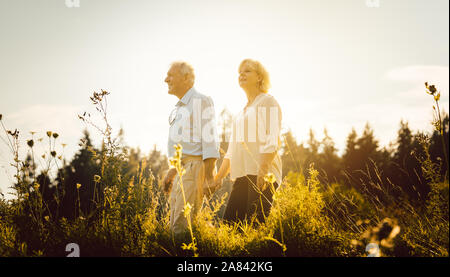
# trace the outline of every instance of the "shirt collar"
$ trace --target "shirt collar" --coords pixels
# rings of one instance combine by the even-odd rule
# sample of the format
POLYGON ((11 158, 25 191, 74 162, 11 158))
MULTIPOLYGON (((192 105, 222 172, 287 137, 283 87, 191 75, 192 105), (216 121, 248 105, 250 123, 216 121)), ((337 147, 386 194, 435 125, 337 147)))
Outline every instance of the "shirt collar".
POLYGON ((189 89, 181 99, 177 102, 176 106, 187 105, 195 92, 195 91, 194 87, 193 87, 189 89))

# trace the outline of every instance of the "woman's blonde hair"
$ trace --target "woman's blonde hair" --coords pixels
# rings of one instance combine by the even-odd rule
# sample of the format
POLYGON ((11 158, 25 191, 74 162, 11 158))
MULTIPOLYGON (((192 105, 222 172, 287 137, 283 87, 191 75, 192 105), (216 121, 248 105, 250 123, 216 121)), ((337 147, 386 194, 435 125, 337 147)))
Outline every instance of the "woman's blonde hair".
POLYGON ((239 71, 244 64, 249 64, 256 72, 256 73, 260 76, 261 80, 259 84, 261 92, 267 93, 270 87, 270 80, 269 75, 267 71, 262 64, 258 61, 250 59, 246 59, 241 62, 241 63, 239 67, 239 71))

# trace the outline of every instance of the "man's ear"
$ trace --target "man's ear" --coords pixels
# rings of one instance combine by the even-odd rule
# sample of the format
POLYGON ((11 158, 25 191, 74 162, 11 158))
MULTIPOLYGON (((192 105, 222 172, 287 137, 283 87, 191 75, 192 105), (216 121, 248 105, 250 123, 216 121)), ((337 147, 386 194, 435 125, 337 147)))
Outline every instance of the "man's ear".
POLYGON ((184 74, 183 79, 185 83, 188 83, 189 81, 189 75, 188 74, 184 74))

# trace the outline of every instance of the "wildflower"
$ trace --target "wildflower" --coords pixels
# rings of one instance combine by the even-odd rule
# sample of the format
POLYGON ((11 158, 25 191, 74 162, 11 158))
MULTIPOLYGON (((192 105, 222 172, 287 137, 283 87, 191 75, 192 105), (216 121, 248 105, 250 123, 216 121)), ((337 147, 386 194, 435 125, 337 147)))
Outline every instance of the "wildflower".
POLYGON ((50 152, 51 156, 55 157, 57 153, 55 152, 57 151, 52 151, 50 152))
POLYGON ((176 144, 178 145, 174 145, 175 151, 175 153, 174 158, 177 159, 177 158, 181 159, 182 153, 182 148, 181 144, 176 144))
MULTIPOLYGON (((375 227, 367 229, 362 236, 364 239, 368 239, 371 243, 368 244, 366 250, 370 254, 375 254, 370 251, 371 247, 368 245, 373 244, 380 245, 385 248, 392 248, 394 245, 394 239, 400 232, 400 228, 397 223, 395 219, 386 218, 382 221, 375 227)), ((376 254, 379 256, 379 253, 376 254)))
POLYGON ((174 158, 170 158, 169 161, 170 165, 174 167, 177 167, 179 160, 178 160, 174 158))
POLYGON ((39 138, 38 141, 41 142, 43 141, 43 138, 39 138))
POLYGON ((19 132, 16 128, 14 132, 13 132, 9 130, 7 132, 8 134, 15 138, 17 138, 19 134, 19 132))
POLYGON ((29 140, 28 139, 27 144, 31 149, 33 147, 34 143, 34 141, 33 140, 29 140))
POLYGON ((36 191, 39 189, 40 185, 41 184, 35 183, 34 188, 36 191))
POLYGON ((63 143, 61 144, 64 149, 67 145, 68 144, 63 143))
POLYGON ((52 132, 51 131, 47 131, 46 133, 48 137, 51 137, 52 136, 52 132))
POLYGON ((77 183, 76 186, 77 189, 80 189, 81 185, 82 184, 77 183))
POLYGON ((49 220, 49 216, 44 216, 44 218, 48 223, 49 220))
POLYGON ((441 100, 440 99, 440 91, 435 97, 434 95, 434 100, 437 101, 441 100))
POLYGON ((429 91, 432 93, 430 94, 434 94, 436 91, 436 89, 434 85, 430 85, 432 86, 429 86, 429 91))
POLYGON ((192 207, 190 204, 191 203, 186 203, 186 205, 184 207, 183 213, 184 211, 184 217, 186 218, 190 215, 192 207))
POLYGON ((44 160, 46 157, 46 155, 44 154, 41 156, 44 160))
MULTIPOLYGON (((187 245, 186 243, 182 243, 181 249, 182 248, 184 250, 191 250, 195 252, 196 251, 197 249, 195 241, 193 242, 192 242, 187 245)), ((195 253, 194 255, 195 256, 199 256, 195 253)))
POLYGON ((58 138, 59 134, 57 133, 53 133, 53 138, 56 139, 58 138))
POLYGON ((269 173, 264 176, 264 181, 271 184, 274 184, 276 180, 275 175, 273 173, 269 173))
POLYGON ((29 193, 25 193, 24 196, 25 200, 26 199, 29 197, 29 193))
POLYGON ((94 175, 94 182, 100 182, 101 178, 99 175, 94 175))

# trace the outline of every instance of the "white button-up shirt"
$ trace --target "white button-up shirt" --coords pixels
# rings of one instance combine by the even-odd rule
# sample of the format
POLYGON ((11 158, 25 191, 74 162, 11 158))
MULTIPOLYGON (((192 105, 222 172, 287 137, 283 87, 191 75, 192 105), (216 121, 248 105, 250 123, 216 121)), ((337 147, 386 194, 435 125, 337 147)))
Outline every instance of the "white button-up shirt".
POLYGON ((282 115, 280 106, 273 96, 265 93, 261 93, 254 99, 252 103, 237 115, 233 121, 233 123, 229 145, 225 158, 230 159, 230 176, 232 180, 248 175, 257 175, 259 167, 260 155, 264 153, 270 153, 277 152, 269 168, 269 173, 273 173, 279 186, 282 184, 282 167, 281 158, 278 152, 281 146, 281 125, 282 115))
POLYGON ((202 156, 203 159, 220 157, 219 150, 219 143, 215 118, 214 104, 211 98, 199 93, 192 87, 177 103, 169 118, 170 128, 169 127, 168 150, 169 157, 174 156, 175 152, 174 145, 181 144, 183 154, 202 156))

